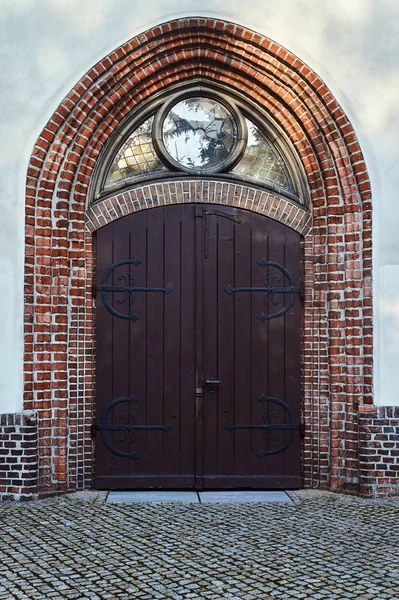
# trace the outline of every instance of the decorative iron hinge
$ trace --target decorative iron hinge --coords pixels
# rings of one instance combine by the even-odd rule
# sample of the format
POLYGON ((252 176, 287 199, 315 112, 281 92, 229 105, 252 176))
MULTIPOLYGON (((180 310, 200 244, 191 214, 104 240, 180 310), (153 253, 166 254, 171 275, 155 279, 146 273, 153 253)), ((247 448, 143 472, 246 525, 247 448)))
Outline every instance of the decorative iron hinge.
POLYGON ((101 424, 94 425, 95 431, 100 431, 104 445, 113 453, 119 456, 134 459, 140 458, 140 454, 136 451, 128 452, 121 451, 114 447, 108 438, 108 432, 121 432, 122 435, 119 441, 126 442, 129 434, 130 436, 130 443, 136 442, 136 431, 143 431, 155 430, 168 432, 173 428, 167 423, 160 425, 136 425, 136 412, 130 408, 130 405, 138 402, 138 397, 134 395, 131 396, 118 398, 107 405, 101 415, 101 424), (115 407, 125 403, 127 406, 126 410, 117 416, 122 423, 116 424, 108 424, 108 416, 115 407))
POLYGON ((130 320, 134 322, 138 321, 140 317, 137 313, 129 314, 124 314, 115 309, 109 301, 107 294, 109 292, 122 293, 122 297, 117 300, 118 304, 123 304, 128 300, 129 306, 133 304, 135 300, 135 294, 138 292, 161 292, 167 295, 172 291, 172 286, 158 287, 144 287, 135 285, 135 276, 129 271, 124 275, 120 275, 118 278, 122 285, 111 285, 109 282, 113 272, 119 267, 126 265, 132 265, 136 266, 140 265, 142 261, 138 256, 132 259, 126 259, 115 262, 111 266, 104 274, 101 285, 96 285, 93 293, 100 292, 104 305, 111 314, 119 318, 130 320))
POLYGON ((267 407, 263 415, 263 419, 264 423, 260 424, 242 425, 238 425, 231 423, 225 424, 225 429, 230 432, 237 430, 263 430, 263 438, 266 443, 269 439, 269 435, 272 441, 279 442, 279 437, 273 432, 288 432, 288 439, 276 449, 270 450, 260 449, 257 453, 257 457, 262 458, 279 453, 283 451, 290 446, 294 439, 296 430, 302 435, 304 427, 304 423, 299 424, 295 424, 293 411, 287 403, 278 398, 265 396, 264 394, 261 394, 258 399, 261 404, 265 404, 267 407), (289 423, 273 423, 271 418, 276 417, 276 413, 271 410, 271 404, 276 404, 283 408, 288 414, 289 423))
POLYGON ((264 287, 234 287, 230 284, 225 287, 225 292, 229 295, 241 292, 266 292, 264 299, 264 304, 269 306, 269 301, 274 305, 279 304, 280 300, 276 295, 283 294, 289 294, 288 302, 283 308, 276 312, 271 314, 260 313, 257 317, 261 322, 281 316, 285 313, 293 306, 295 298, 295 294, 301 294, 301 289, 297 286, 291 273, 286 267, 276 262, 266 260, 264 257, 257 262, 262 268, 269 267, 273 267, 279 270, 288 280, 289 286, 277 286, 276 283, 280 282, 282 276, 278 275, 273 276, 271 284, 269 281, 269 274, 263 276, 264 287))

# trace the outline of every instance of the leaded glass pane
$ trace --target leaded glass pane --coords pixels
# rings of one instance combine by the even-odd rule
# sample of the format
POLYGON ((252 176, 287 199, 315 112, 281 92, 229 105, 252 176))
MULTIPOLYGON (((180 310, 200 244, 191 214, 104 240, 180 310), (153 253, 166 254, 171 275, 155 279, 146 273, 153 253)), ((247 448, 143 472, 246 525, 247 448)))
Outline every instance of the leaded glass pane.
POLYGON ((166 170, 156 154, 152 141, 152 131, 153 117, 151 117, 136 129, 122 145, 118 151, 110 167, 106 180, 105 187, 108 187, 117 182, 124 179, 166 170))
POLYGON ((293 191, 287 171, 283 161, 274 149, 266 137, 254 123, 246 119, 248 134, 248 143, 244 154, 242 158, 232 171, 232 173, 260 181, 270 183, 283 190, 289 191, 293 191))
POLYGON ((233 116, 227 108, 215 100, 204 97, 191 97, 178 102, 167 114, 163 122, 162 135, 165 148, 172 159, 187 169, 200 170, 206 170, 222 164, 233 152, 236 144, 237 136, 237 126, 233 116))

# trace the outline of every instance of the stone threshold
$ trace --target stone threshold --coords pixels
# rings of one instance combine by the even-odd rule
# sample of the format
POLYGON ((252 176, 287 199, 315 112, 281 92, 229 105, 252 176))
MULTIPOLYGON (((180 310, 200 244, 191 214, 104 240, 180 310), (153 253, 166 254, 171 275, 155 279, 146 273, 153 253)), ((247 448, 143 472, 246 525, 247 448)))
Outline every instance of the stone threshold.
POLYGON ((194 491, 110 491, 107 496, 106 504, 119 503, 203 503, 249 503, 253 502, 262 503, 295 503, 285 491, 202 491, 198 492, 194 491))

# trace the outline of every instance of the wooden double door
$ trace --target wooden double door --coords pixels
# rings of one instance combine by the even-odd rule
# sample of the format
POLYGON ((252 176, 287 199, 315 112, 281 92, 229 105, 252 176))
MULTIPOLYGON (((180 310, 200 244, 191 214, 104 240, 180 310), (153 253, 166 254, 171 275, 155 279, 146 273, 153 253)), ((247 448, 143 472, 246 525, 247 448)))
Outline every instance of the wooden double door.
POLYGON ((300 235, 280 223, 249 211, 211 204, 188 204, 160 207, 130 215, 110 223, 97 232, 96 405, 96 459, 95 486, 100 489, 246 488, 269 489, 300 487, 300 235))

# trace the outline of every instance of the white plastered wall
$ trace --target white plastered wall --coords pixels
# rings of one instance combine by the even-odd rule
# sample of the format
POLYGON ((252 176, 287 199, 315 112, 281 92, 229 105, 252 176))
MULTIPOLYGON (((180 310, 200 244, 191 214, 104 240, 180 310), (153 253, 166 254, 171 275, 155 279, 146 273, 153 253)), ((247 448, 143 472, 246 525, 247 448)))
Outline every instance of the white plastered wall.
POLYGON ((200 0, 67 0, 0 0, 0 41, 2 72, 0 83, 0 356, 0 412, 18 412, 22 410, 24 204, 25 174, 31 151, 37 137, 55 109, 70 89, 89 68, 115 47, 151 26, 178 17, 197 15, 215 17, 236 22, 267 35, 296 54, 322 77, 340 102, 352 122, 364 152, 372 183, 374 211, 375 403, 388 405, 399 404, 399 237, 397 232, 399 220, 398 179, 399 166, 399 2, 395 0, 256 0, 200 0))

